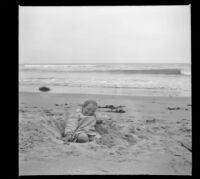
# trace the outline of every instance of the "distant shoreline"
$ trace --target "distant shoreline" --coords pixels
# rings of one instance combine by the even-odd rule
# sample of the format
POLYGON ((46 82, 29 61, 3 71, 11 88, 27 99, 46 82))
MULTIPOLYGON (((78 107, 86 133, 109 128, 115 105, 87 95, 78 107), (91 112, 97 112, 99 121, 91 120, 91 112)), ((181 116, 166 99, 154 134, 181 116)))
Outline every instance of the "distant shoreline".
POLYGON ((24 92, 20 91, 19 94, 19 96, 34 95, 38 95, 55 96, 75 96, 80 97, 84 96, 89 97, 104 97, 115 98, 132 99, 146 99, 144 100, 151 99, 149 100, 156 99, 167 99, 171 100, 175 99, 186 100, 191 99, 191 97, 186 97, 172 96, 168 97, 170 96, 138 96, 126 95, 104 94, 93 94, 77 93, 59 93, 43 92, 39 92, 41 91, 35 92, 24 92))

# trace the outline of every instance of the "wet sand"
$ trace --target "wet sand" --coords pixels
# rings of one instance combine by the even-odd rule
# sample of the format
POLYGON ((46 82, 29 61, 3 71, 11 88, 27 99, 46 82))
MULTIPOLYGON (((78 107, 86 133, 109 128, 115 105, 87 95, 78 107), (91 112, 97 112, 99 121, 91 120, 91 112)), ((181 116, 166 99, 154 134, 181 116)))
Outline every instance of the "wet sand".
POLYGON ((119 96, 105 95, 71 94, 34 93, 19 93, 19 175, 43 175, 100 174, 143 174, 166 175, 191 175, 192 162, 191 135, 191 98, 148 97, 119 96), (97 101, 99 106, 111 105, 118 106, 123 106, 124 113, 119 113, 113 112, 107 108, 99 108, 98 113, 109 116, 110 120, 105 120, 103 124, 97 126, 98 133, 101 133, 102 138, 98 140, 87 143, 70 143, 70 145, 66 145, 59 139, 64 129, 65 121, 65 115, 70 113, 77 109, 86 99, 93 99, 97 101))

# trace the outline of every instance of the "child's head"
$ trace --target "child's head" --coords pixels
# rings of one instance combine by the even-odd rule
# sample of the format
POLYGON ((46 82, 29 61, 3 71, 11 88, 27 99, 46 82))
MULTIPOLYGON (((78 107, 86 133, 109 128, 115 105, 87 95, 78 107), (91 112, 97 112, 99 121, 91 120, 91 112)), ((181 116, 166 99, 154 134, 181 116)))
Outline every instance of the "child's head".
POLYGON ((93 116, 94 115, 96 110, 97 110, 98 106, 96 101, 92 100, 88 100, 86 101, 85 101, 82 107, 82 113, 85 115, 89 116, 93 116))

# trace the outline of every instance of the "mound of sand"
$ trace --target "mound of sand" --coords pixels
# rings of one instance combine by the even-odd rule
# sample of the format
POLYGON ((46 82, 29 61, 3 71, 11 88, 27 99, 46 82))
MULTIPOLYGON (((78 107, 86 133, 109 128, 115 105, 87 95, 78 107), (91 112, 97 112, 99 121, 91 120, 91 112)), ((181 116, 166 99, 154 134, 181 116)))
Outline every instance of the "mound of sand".
POLYGON ((96 127, 97 132, 102 136, 101 138, 96 141, 97 143, 98 144, 105 145, 110 148, 114 146, 119 145, 135 144, 137 141, 135 137, 130 133, 122 133, 119 126, 113 121, 111 120, 106 120, 101 124, 97 124, 96 127))

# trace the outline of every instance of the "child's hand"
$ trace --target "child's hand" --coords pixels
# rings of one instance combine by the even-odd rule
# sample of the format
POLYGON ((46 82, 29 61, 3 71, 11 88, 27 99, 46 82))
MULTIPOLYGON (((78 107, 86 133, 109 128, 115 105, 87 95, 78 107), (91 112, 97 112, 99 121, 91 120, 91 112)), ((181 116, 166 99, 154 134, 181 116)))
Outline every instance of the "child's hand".
POLYGON ((111 118, 107 115, 98 115, 96 121, 97 124, 101 124, 105 122, 106 120, 110 120, 111 118))
POLYGON ((69 145, 69 141, 68 138, 64 138, 63 141, 63 143, 69 145))
POLYGON ((62 139, 64 143, 65 144, 69 145, 69 142, 71 138, 71 135, 68 135, 62 138, 62 139))

